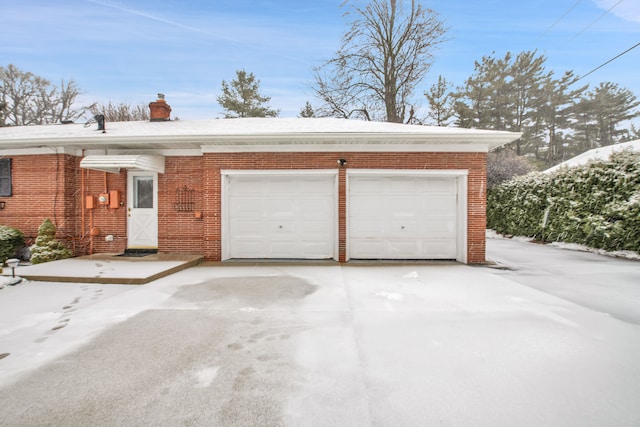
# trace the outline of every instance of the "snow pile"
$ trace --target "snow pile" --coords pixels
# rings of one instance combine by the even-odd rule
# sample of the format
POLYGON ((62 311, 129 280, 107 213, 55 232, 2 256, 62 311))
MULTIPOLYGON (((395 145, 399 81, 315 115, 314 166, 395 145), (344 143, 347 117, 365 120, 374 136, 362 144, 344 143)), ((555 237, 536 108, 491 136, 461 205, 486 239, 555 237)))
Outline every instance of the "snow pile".
POLYGON ((544 171, 544 173, 548 173, 555 172, 564 168, 568 168, 582 166, 594 161, 606 161, 613 153, 628 150, 640 151, 640 140, 634 140, 602 147, 595 148, 587 151, 564 162, 554 166, 544 171))
POLYGON ((487 226, 502 234, 530 237, 540 241, 573 243, 607 251, 640 251, 640 152, 624 151, 612 154, 609 160, 592 162, 581 168, 563 169, 551 174, 531 174, 511 180, 489 191, 487 201, 487 226))

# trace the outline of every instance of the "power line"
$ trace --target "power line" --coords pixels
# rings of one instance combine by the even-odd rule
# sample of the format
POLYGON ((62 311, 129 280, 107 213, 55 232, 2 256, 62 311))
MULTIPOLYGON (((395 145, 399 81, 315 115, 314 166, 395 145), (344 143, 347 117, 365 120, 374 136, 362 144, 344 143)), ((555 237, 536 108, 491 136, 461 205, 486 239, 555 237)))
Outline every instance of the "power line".
POLYGON ((545 30, 543 34, 546 34, 553 28, 563 19, 576 7, 583 1, 581 0, 577 0, 567 11, 554 22, 545 30))
POLYGON ((630 48, 610 59, 604 63, 593 69, 587 73, 578 78, 575 82, 576 82, 586 77, 591 74, 610 63, 615 60, 629 52, 639 46, 640 46, 640 42, 630 48))
POLYGON ((598 21, 608 14, 608 13, 620 4, 620 3, 625 0, 620 0, 612 6, 584 28, 579 32, 575 35, 573 37, 571 40, 573 40, 584 32, 598 21))

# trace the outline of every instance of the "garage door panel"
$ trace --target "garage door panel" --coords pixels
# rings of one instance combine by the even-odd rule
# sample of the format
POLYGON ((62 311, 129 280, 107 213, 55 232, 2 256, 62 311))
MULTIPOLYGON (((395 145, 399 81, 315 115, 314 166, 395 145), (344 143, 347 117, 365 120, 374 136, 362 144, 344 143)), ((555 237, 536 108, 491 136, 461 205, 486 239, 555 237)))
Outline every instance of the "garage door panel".
POLYGON ((380 180, 377 178, 361 178, 356 181, 350 181, 349 185, 351 190, 353 190, 354 194, 366 195, 368 194, 377 195, 380 191, 380 180))
POLYGON ((404 216, 412 216, 415 211, 420 203, 420 200, 415 198, 415 196, 408 197, 407 195, 402 197, 389 197, 384 199, 384 203, 388 205, 387 209, 390 209, 393 214, 394 215, 399 217, 404 216))
POLYGON ((302 214, 303 218, 325 218, 328 216, 330 216, 335 209, 335 203, 333 200, 329 201, 326 197, 321 199, 317 199, 311 198, 299 204, 297 209, 300 214, 302 214))
POLYGON ((388 227, 384 232, 390 235, 410 236, 414 236, 417 231, 419 231, 417 222, 413 218, 409 219, 405 218, 406 219, 396 219, 392 220, 387 223, 388 227))
POLYGON ((235 197, 230 199, 230 206, 232 210, 236 213, 236 217, 253 216, 256 210, 260 210, 263 201, 259 198, 251 197, 241 198, 235 197))
MULTIPOLYGON (((305 234, 314 235, 321 235, 327 233, 332 233, 331 225, 327 221, 321 220, 305 220, 300 222, 301 231, 305 234)), ((321 236, 315 236, 319 238, 321 236)))
POLYGON ((385 192, 393 194, 401 194, 405 193, 414 194, 418 191, 418 183, 414 179, 410 178, 394 178, 385 180, 385 179, 380 178, 379 182, 380 184, 380 188, 383 188, 385 192))
POLYGON ((386 243, 384 242, 371 239, 359 239, 355 238, 350 242, 351 250, 359 254, 359 258, 366 259, 382 259, 386 257, 379 255, 385 252, 385 247, 386 243))
POLYGON ((253 177, 243 177, 245 178, 234 183, 234 195, 238 196, 249 195, 260 195, 267 191, 266 184, 258 179, 253 177))
POLYGON ((254 236, 259 235, 263 233, 263 221, 258 221, 254 219, 248 219, 236 218, 231 221, 231 228, 240 228, 245 230, 245 236, 254 236))
POLYGON ((350 258, 378 259, 455 259, 457 255, 458 205, 456 177, 414 176, 399 176, 383 175, 375 177, 354 175, 349 177, 348 226, 349 233, 348 240, 349 254, 350 258))
POLYGON ((433 177, 427 181, 424 181, 425 187, 425 191, 432 193, 436 193, 438 192, 448 194, 455 193, 456 189, 456 183, 454 179, 448 178, 439 178, 433 177))
POLYGON ((333 196, 335 192, 333 186, 327 186, 327 181, 326 177, 320 177, 316 178, 304 178, 299 181, 301 187, 301 191, 305 192, 309 194, 328 196, 333 196))
POLYGON ((227 178, 226 199, 228 203, 228 211, 226 215, 227 232, 225 258, 301 258, 314 259, 333 258, 335 251, 336 228, 335 220, 336 216, 335 175, 324 174, 319 176, 300 174, 275 175, 274 174, 230 175, 227 178), (260 189, 260 192, 254 191, 253 186, 260 189))
POLYGON ((350 235, 355 238, 360 237, 364 238, 379 235, 384 232, 384 223, 379 220, 364 220, 350 225, 350 235))
POLYGON ((440 240, 431 240, 422 242, 422 259, 447 259, 452 258, 450 254, 456 250, 456 244, 449 239, 444 239, 440 240))
POLYGON ((270 197, 258 206, 264 206, 262 209, 262 215, 266 217, 295 216, 295 200, 287 199, 280 197, 270 197))

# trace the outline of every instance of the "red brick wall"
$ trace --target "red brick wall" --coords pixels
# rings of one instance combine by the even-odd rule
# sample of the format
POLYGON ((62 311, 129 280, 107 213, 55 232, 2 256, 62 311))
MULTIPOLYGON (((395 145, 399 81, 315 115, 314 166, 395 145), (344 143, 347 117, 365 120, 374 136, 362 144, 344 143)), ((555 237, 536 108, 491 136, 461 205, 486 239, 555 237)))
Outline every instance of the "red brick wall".
MULTIPOLYGON (((486 171, 486 153, 361 153, 208 153, 203 156, 165 158, 165 174, 159 174, 158 188, 159 224, 159 251, 203 254, 209 260, 221 260, 221 169, 236 170, 259 169, 338 169, 337 158, 347 159, 347 166, 339 170, 339 225, 339 260, 344 261, 346 254, 346 169, 468 169, 468 263, 481 263, 485 261, 486 171), (176 211, 176 190, 186 187, 194 191, 195 206, 192 212, 176 211), (196 218, 195 212, 202 212, 202 218, 196 218)), ((58 237, 66 239, 77 255, 93 252, 121 252, 126 248, 127 240, 126 225, 127 171, 117 174, 79 169, 80 157, 53 154, 49 155, 12 156, 13 196, 0 199, 6 201, 6 208, 0 212, 0 223, 18 228, 29 237, 35 237, 39 226, 45 218, 51 218, 58 228, 58 237), (85 195, 97 196, 107 190, 119 190, 123 207, 114 210, 101 204, 91 211, 84 208, 85 195), (90 232, 92 227, 100 232, 92 238, 90 232), (115 238, 110 242, 105 241, 107 234, 115 238)))
MULTIPOLYGON (((207 259, 221 260, 221 208, 220 193, 221 189, 220 170, 277 169, 331 169, 338 168, 337 160, 343 158, 347 160, 346 169, 449 169, 468 170, 468 246, 467 259, 469 263, 481 263, 485 262, 486 186, 486 153, 341 153, 209 153, 204 156, 204 176, 205 210, 204 229, 205 233, 204 254, 207 259)), ((339 260, 344 262, 346 255, 346 173, 344 168, 339 171, 339 205, 338 209, 339 223, 339 260)))
POLYGON ((199 254, 203 254, 204 228, 203 218, 196 218, 196 212, 203 212, 204 208, 203 189, 203 159, 200 155, 196 157, 165 157, 165 173, 158 175, 159 180, 158 184, 159 218, 158 224, 159 230, 159 250, 163 252, 175 252, 199 254), (193 197, 194 205, 192 211, 181 211, 176 208, 177 193, 179 189, 193 190, 193 197))
POLYGON ((75 197, 77 159, 73 156, 62 154, 50 154, 34 156, 9 156, 12 160, 12 197, 0 197, 5 203, 5 209, 0 211, 0 224, 11 226, 18 229, 24 233, 28 243, 32 243, 37 235, 38 228, 45 219, 49 218, 57 228, 57 235, 61 238, 68 238, 77 234, 76 202, 75 197))
POLYGON ((79 169, 78 200, 79 221, 81 225, 78 237, 85 245, 85 253, 120 253, 126 248, 126 170, 119 173, 107 173, 93 170, 79 169), (107 205, 98 204, 97 199, 100 194, 114 190, 120 192, 121 204, 119 208, 111 208, 107 205), (96 203, 94 209, 85 209, 85 196, 94 196, 96 203), (112 241, 105 241, 107 235, 114 236, 112 241), (97 234, 91 235, 92 228, 97 234))

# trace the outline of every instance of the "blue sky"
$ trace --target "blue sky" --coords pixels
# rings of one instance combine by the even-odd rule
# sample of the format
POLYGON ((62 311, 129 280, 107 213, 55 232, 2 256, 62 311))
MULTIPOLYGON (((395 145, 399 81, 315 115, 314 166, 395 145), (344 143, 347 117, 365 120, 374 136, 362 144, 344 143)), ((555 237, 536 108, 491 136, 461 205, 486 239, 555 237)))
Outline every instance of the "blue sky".
MULTIPOLYGON (((56 82, 73 78, 84 93, 81 101, 147 103, 155 99, 156 93, 162 92, 173 109, 172 116, 184 119, 220 118, 222 111, 216 100, 223 80, 232 80, 239 68, 253 73, 261 82, 262 94, 271 97, 271 106, 281 110, 281 117, 295 117, 307 100, 317 104, 309 87, 313 79, 313 69, 335 53, 345 28, 340 0, 61 0, 0 0, 0 66, 12 64, 56 82)), ((416 102, 426 104, 421 94, 442 75, 457 86, 473 73, 474 62, 486 55, 537 49, 547 57, 547 68, 559 75, 569 69, 581 76, 640 41, 640 0, 618 0, 422 0, 423 5, 436 11, 449 29, 447 35, 450 39, 437 52, 430 73, 418 89, 416 102), (609 13, 604 13, 618 3, 609 13)), ((639 47, 584 79, 593 85, 606 80, 618 83, 640 97, 640 51, 639 47)))

